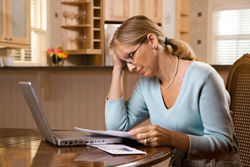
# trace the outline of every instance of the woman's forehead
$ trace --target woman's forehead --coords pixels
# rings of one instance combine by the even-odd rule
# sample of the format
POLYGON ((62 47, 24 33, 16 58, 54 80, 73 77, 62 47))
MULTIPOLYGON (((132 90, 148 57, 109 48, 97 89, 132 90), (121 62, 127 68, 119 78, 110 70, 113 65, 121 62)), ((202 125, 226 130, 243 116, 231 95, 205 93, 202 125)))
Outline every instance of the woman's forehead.
POLYGON ((132 52, 133 50, 133 46, 123 45, 119 43, 117 43, 114 49, 115 49, 115 53, 119 55, 116 56, 119 56, 121 58, 126 58, 128 54, 132 52))

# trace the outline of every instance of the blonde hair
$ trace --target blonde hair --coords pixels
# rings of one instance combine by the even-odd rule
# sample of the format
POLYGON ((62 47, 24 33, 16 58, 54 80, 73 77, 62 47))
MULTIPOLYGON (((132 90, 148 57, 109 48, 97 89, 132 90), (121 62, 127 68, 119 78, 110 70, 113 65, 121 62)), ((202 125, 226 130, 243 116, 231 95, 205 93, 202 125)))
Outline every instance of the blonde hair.
POLYGON ((119 44, 127 46, 131 46, 139 44, 146 38, 149 33, 151 33, 157 36, 158 42, 163 48, 167 50, 174 55, 175 55, 182 59, 189 60, 193 60, 195 59, 195 55, 189 45, 185 42, 180 40, 174 39, 170 39, 169 44, 170 45, 165 45, 166 38, 165 36, 157 24, 152 21, 146 17, 141 15, 139 15, 130 18, 121 25, 118 29, 109 45, 109 48, 113 49, 114 53, 118 55, 119 55, 123 54, 119 48, 119 44), (170 48, 167 46, 171 46, 170 48))

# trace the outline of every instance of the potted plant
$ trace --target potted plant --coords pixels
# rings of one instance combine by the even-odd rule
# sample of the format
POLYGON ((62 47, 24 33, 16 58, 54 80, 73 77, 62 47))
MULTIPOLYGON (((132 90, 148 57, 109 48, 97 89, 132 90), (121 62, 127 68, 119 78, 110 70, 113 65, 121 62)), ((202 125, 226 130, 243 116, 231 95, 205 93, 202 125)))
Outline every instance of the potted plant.
POLYGON ((60 66, 61 64, 61 67, 64 63, 64 60, 68 58, 68 52, 63 50, 63 47, 59 47, 61 46, 57 47, 55 50, 54 47, 52 47, 48 49, 47 48, 47 52, 50 56, 55 66, 60 66))

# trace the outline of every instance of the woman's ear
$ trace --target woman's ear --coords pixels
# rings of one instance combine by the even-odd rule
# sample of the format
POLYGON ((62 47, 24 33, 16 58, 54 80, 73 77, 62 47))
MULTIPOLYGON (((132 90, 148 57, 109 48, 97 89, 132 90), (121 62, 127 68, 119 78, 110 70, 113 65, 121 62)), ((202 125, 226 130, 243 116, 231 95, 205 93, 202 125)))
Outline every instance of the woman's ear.
POLYGON ((149 43, 152 47, 154 49, 158 48, 158 40, 156 36, 154 34, 150 33, 147 35, 147 39, 149 43))

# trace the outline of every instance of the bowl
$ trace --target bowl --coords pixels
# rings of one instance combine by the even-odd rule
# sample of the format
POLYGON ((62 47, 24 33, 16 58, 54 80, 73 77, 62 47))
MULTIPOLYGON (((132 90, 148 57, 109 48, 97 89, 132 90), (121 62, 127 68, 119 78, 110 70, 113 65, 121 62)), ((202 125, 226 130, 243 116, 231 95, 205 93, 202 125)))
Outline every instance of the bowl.
POLYGON ((3 57, 3 65, 6 66, 13 66, 14 60, 14 58, 12 57, 3 57))

